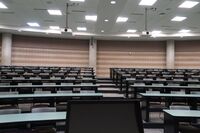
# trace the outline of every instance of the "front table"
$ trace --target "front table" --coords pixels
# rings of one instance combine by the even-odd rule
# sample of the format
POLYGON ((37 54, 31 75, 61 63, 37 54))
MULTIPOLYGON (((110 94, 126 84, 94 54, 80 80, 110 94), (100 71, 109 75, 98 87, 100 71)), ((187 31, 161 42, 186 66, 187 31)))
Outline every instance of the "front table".
POLYGON ((200 118, 200 111, 196 110, 164 110, 164 125, 165 123, 164 133, 179 133, 179 122, 181 122, 187 120, 193 120, 199 118, 200 118))

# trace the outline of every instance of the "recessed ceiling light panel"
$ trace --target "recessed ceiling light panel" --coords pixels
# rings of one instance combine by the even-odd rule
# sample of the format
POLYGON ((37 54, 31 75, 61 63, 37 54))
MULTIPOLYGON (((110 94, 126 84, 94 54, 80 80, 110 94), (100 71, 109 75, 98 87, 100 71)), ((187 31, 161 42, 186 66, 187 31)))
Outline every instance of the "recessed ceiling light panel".
POLYGON ((127 29, 127 33, 134 33, 138 30, 133 29, 129 29, 128 31, 127 29))
POLYGON ((112 1, 110 2, 112 5, 116 4, 116 1, 112 1))
POLYGON ((161 34, 163 32, 159 30, 155 30, 150 33, 155 34, 161 34))
POLYGON ((126 17, 118 17, 116 21, 117 23, 126 22, 128 21, 128 18, 126 17))
POLYGON ((183 29, 178 32, 183 33, 187 33, 191 31, 192 30, 183 29))
POLYGON ((85 18, 86 20, 91 21, 97 21, 97 16, 95 15, 86 15, 85 18))
POLYGON ((85 0, 69 0, 72 2, 85 2, 85 0))
POLYGON ((8 8, 4 3, 0 2, 0 8, 3 9, 7 9, 8 8))
POLYGON ((58 26, 49 26, 50 29, 55 30, 59 30, 61 28, 58 26))
POLYGON ((80 31, 87 31, 87 28, 85 27, 77 27, 77 30, 80 31))
POLYGON ((62 15, 62 14, 61 10, 47 10, 50 15, 60 15, 58 16, 62 15))
POLYGON ((40 25, 38 23, 34 22, 28 22, 27 24, 32 27, 40 27, 40 25))
POLYGON ((196 1, 186 1, 182 3, 179 7, 180 8, 192 8, 198 4, 200 3, 196 1))
POLYGON ((154 5, 157 1, 158 0, 141 0, 139 4, 139 5, 144 6, 150 6, 154 5))
POLYGON ((171 20, 171 21, 175 21, 179 22, 184 20, 188 18, 187 17, 177 16, 172 19, 171 20))

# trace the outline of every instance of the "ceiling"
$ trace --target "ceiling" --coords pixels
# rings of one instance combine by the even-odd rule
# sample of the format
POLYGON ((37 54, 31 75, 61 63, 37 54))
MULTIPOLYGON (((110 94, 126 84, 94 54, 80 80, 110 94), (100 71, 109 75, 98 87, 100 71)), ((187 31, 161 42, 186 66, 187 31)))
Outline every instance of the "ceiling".
MULTIPOLYGON (((2 2, 9 8, 7 9, 0 9, 0 32, 9 32, 17 34, 40 35, 47 36, 66 37, 75 38, 73 37, 87 38, 93 36, 100 39, 144 39, 148 38, 143 36, 137 37, 133 37, 137 34, 141 34, 144 29, 145 22, 144 17, 145 7, 138 5, 141 0, 116 0, 116 5, 111 5, 110 2, 112 0, 87 0, 83 3, 79 3, 74 6, 69 6, 69 27, 72 29, 75 36, 70 35, 63 32, 62 34, 51 34, 30 32, 19 30, 22 28, 30 28, 27 24, 27 22, 37 22, 41 25, 38 29, 44 30, 48 30, 49 26, 55 25, 64 28, 66 21, 66 2, 73 3, 68 0, 0 0, 2 2), (48 14, 47 9, 60 9, 64 15, 61 16, 52 16, 48 14), (97 15, 98 17, 97 22, 85 21, 85 15, 97 15), (126 23, 116 23, 117 16, 122 16, 130 18, 126 23), (87 32, 81 32, 77 31, 77 27, 87 27, 87 32), (126 32, 129 29, 135 29, 138 31, 131 35, 126 32), (106 19, 110 20, 107 22, 103 21, 106 19), (103 33, 100 31, 104 30, 103 33)), ((177 7, 185 0, 158 0, 153 6, 148 9, 148 31, 161 30, 165 36, 159 36, 155 39, 161 39, 162 38, 167 39, 180 38, 180 36, 176 36, 179 30, 183 29, 187 29, 191 30, 191 34, 188 35, 187 39, 196 38, 200 38, 200 4, 191 9, 182 9, 177 7), (184 16, 188 18, 181 22, 172 22, 171 19, 176 16, 184 16)), ((154 39, 156 38, 149 38, 154 39)))

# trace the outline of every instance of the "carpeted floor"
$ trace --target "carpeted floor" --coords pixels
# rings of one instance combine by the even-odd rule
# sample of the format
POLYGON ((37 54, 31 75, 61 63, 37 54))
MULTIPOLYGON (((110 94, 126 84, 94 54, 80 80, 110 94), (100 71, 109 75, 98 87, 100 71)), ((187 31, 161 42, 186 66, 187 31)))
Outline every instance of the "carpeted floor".
POLYGON ((144 133, 164 133, 163 129, 144 129, 144 133))

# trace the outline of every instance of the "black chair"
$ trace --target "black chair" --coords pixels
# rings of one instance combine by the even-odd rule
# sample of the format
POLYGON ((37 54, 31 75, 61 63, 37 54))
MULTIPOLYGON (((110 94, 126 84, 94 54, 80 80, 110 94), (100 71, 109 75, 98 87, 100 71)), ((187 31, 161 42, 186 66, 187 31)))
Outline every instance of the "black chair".
POLYGON ((100 101, 102 100, 94 101, 87 101, 81 100, 83 101, 73 101, 69 102, 67 110, 66 127, 66 133, 81 133, 79 132, 88 133, 139 133, 144 133, 143 128, 140 108, 139 101, 120 100, 116 101, 100 101))

